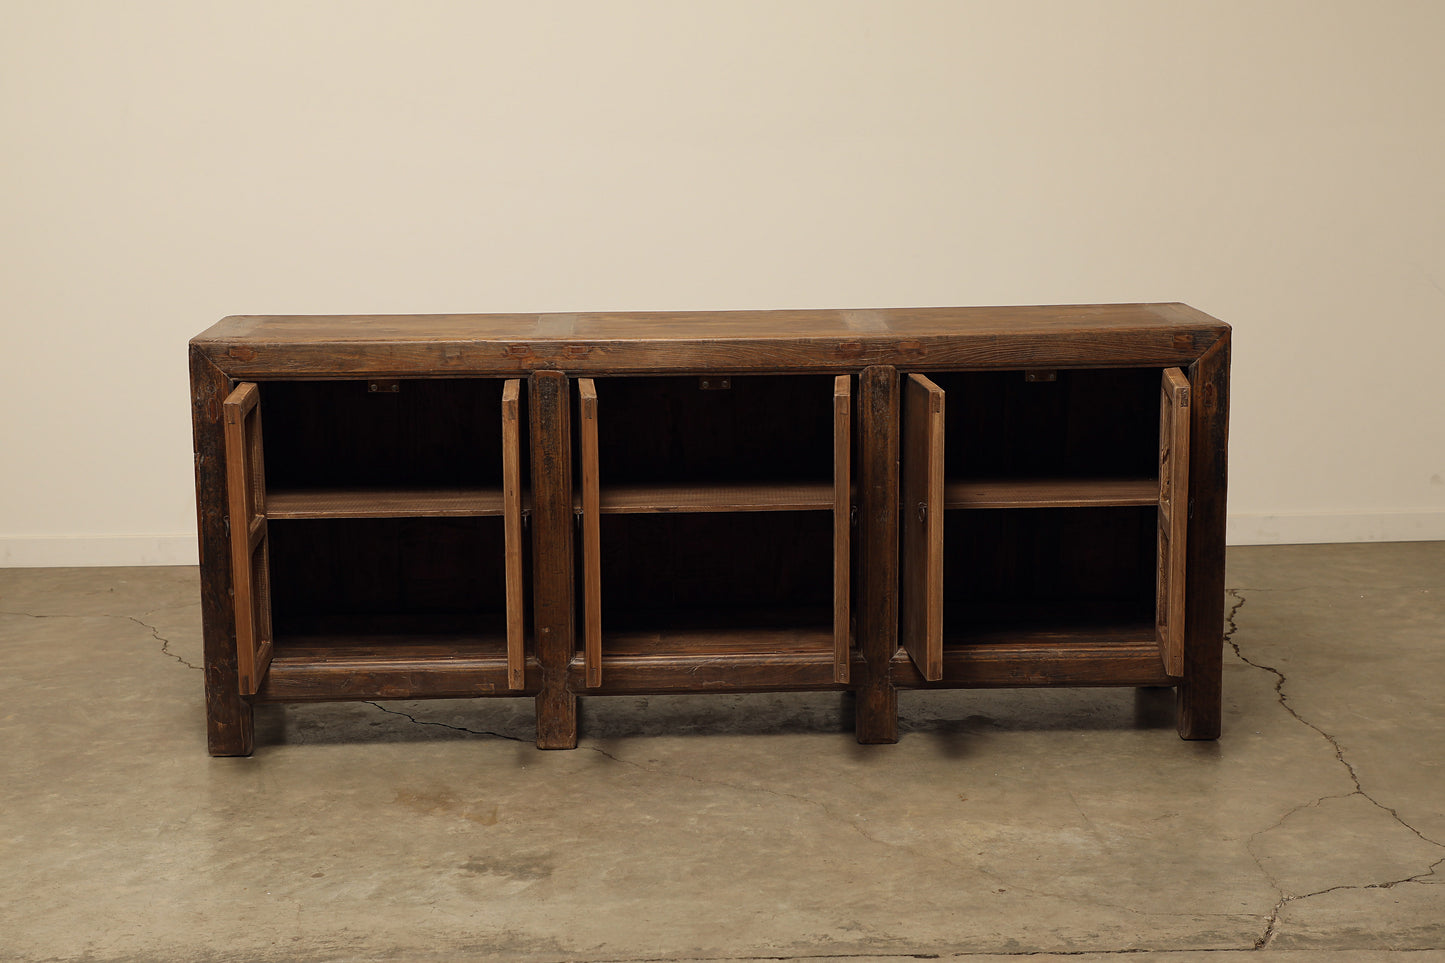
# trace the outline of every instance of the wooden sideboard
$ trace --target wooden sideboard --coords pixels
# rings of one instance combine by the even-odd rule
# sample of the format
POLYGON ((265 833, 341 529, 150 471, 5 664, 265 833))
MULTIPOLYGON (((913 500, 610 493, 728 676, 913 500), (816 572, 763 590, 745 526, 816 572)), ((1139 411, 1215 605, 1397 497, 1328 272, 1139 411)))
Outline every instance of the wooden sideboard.
POLYGON ((255 703, 486 697, 534 697, 539 748, 576 746, 578 698, 630 693, 852 690, 859 742, 896 742, 898 689, 1023 686, 1171 686, 1178 691, 1178 732, 1186 739, 1215 739, 1220 732, 1229 326, 1180 303, 1127 305, 724 312, 226 318, 190 342, 209 750, 216 756, 251 753, 255 703))

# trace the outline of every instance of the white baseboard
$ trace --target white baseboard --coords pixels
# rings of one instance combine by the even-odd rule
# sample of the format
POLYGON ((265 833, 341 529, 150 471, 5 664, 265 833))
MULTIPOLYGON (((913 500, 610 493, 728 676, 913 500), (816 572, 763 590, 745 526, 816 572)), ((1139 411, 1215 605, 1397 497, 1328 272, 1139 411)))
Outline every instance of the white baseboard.
MULTIPOLYGON (((1445 540, 1445 511, 1432 512, 1237 514, 1228 516, 1226 536, 1229 545, 1244 545, 1445 540)), ((0 536, 0 567, 156 566, 197 564, 197 546, 194 534, 168 535, 56 536, 0 536)))
POLYGON ((1290 544, 1445 540, 1445 511, 1423 512, 1331 513, 1229 514, 1226 529, 1227 545, 1290 544))
POLYGON ((51 536, 0 536, 0 567, 60 567, 196 565, 198 561, 197 539, 194 534, 175 535, 51 536))

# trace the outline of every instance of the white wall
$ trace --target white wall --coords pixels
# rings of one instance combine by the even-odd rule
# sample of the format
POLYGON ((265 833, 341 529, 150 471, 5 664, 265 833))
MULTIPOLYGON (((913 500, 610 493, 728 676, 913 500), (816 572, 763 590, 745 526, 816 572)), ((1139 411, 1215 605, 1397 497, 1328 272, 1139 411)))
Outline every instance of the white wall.
POLYGON ((1445 5, 1431 0, 1161 0, 500 2, 243 0, 0 0, 0 565, 188 562, 195 558, 185 341, 224 314, 877 306, 1184 300, 1235 325, 1230 537, 1235 542, 1445 537, 1445 411, 1436 366, 1445 353, 1445 60, 1445 5))

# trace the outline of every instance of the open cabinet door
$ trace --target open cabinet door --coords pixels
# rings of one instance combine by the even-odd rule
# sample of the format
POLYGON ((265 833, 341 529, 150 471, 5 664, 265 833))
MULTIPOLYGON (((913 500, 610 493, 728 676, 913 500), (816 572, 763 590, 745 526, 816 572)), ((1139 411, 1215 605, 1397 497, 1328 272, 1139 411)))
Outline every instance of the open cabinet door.
POLYGON ((1166 671, 1175 676, 1182 675, 1184 658, 1186 539, 1188 514, 1189 467, 1190 386, 1187 378, 1178 367, 1164 370, 1162 379, 1160 421, 1156 630, 1162 660, 1166 671))
POLYGON ((242 695, 255 695, 269 666, 273 650, 267 525, 265 511, 265 480, 258 387, 253 383, 240 383, 223 403, 232 577, 239 688, 242 695))
POLYGON ((850 586, 851 566, 852 485, 851 476, 851 420, 852 400, 850 375, 840 375, 835 378, 834 401, 834 614, 834 682, 848 683, 852 636, 850 586))
POLYGON ((504 382, 502 398, 502 448, 505 578, 508 685, 513 690, 525 688, 523 559, 521 462, 520 457, 520 379, 510 379, 504 382))
POLYGON ((584 639, 585 684, 590 688, 602 685, 600 546, 600 497, 597 396, 594 379, 578 379, 580 424, 581 483, 583 561, 584 639))
POLYGON ((901 642, 926 681, 936 681, 942 678, 944 419, 944 391, 923 375, 911 374, 904 385, 902 472, 902 599, 901 642))

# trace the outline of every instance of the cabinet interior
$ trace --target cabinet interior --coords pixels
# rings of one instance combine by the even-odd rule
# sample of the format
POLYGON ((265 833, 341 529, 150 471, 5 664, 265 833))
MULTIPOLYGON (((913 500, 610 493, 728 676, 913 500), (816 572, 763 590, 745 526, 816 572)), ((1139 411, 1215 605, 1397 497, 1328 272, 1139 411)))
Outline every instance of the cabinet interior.
POLYGON ((941 639, 944 649, 1003 642, 1071 643, 1110 640, 1131 643, 1153 639, 1158 570, 1160 368, 1088 369, 1089 370, 954 372, 927 375, 943 393, 942 530, 941 617, 941 639))
POLYGON ((680 647, 743 647, 755 643, 770 645, 777 628, 786 628, 793 641, 825 648, 833 644, 832 518, 825 512, 766 512, 604 515, 601 521, 601 584, 604 653, 631 652, 649 644, 661 651, 675 651, 680 647))
POLYGON ((1035 373, 1020 371, 957 372, 929 375, 946 395, 945 479, 958 482, 1017 479, 1022 481, 1128 479, 1153 479, 1157 477, 1158 399, 1161 370, 1156 368, 1065 370, 1035 373))
MULTIPOLYGON (((596 378, 596 452, 599 518, 596 574, 589 578, 585 551, 578 561, 578 583, 600 596, 600 657, 717 652, 777 652, 781 647, 829 653, 834 643, 835 563, 835 376, 711 376, 596 378)), ((585 592, 579 596, 579 619, 586 620, 585 592)), ((579 460, 579 488, 584 487, 585 454, 579 460)))
MULTIPOLYGON (((507 584, 503 489, 503 379, 436 379, 393 382, 341 381, 268 382, 261 385, 273 624, 278 658, 304 649, 375 646, 379 655, 396 647, 448 645, 504 659, 507 649, 507 584)), ((525 415, 516 420, 519 453, 525 450, 525 415)), ((527 561, 530 551, 523 538, 514 549, 527 561)))
POLYGON ((944 518, 943 643, 945 647, 1030 638, 1060 642, 1152 638, 1154 628, 1156 511, 1153 507, 1105 507, 1097 508, 1028 508, 948 511, 944 518))

